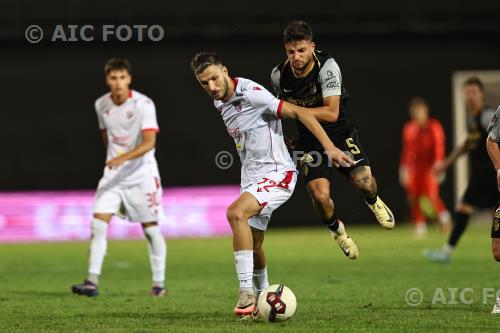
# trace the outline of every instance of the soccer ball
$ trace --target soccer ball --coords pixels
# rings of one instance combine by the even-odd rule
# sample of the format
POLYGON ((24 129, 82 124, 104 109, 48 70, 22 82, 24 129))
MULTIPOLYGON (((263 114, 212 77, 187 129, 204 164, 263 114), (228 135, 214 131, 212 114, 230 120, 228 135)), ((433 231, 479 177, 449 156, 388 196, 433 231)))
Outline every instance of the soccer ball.
POLYGON ((258 311, 257 318, 263 320, 271 322, 282 322, 292 317, 296 311, 297 303, 294 293, 287 287, 281 284, 274 284, 262 291, 258 299, 257 306, 258 311))

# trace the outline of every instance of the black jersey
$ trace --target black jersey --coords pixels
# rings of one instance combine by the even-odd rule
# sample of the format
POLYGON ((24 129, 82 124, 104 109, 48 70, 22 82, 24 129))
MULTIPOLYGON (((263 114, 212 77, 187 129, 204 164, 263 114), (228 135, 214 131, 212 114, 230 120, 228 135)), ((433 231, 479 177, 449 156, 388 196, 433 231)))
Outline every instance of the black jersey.
MULTIPOLYGON (((312 108, 319 107, 324 105, 323 99, 330 96, 340 96, 340 103, 338 120, 335 122, 321 122, 321 124, 327 134, 332 138, 347 128, 348 122, 346 111, 346 103, 349 98, 349 94, 342 83, 342 79, 339 67, 332 56, 325 52, 319 51, 315 51, 313 55, 314 67, 305 77, 295 77, 288 60, 284 61, 273 69, 271 75, 272 84, 279 98, 300 106, 312 108)), ((316 138, 302 123, 297 121, 297 125, 300 138, 300 145, 303 149, 316 148, 320 145, 316 138)))
POLYGON ((488 134, 488 127, 495 113, 494 109, 486 108, 484 110, 474 117, 470 116, 467 119, 468 135, 466 143, 469 149, 469 153, 470 173, 471 177, 477 176, 479 177, 483 177, 486 171, 486 174, 491 173, 493 169, 485 144, 488 134))

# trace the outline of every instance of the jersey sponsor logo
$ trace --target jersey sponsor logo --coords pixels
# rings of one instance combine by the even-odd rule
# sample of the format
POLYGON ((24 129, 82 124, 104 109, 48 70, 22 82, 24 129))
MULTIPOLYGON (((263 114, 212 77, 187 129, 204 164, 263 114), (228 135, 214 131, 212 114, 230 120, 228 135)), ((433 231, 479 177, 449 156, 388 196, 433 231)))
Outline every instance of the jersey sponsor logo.
POLYGON ((237 102, 233 104, 233 105, 237 111, 237 112, 241 112, 243 107, 242 104, 241 100, 240 102, 237 102))
POLYGON ((110 110, 111 109, 108 109, 102 112, 107 116, 109 116, 110 110))
POLYGON ((133 118, 134 114, 134 112, 132 111, 127 111, 126 114, 127 119, 131 120, 129 119, 133 118))
POLYGON ((255 86, 251 89, 254 90, 262 90, 260 87, 256 86, 255 86))
POLYGON ((336 81, 329 82, 327 85, 327 88, 331 88, 329 89, 336 88, 340 88, 340 83, 339 85, 338 81, 334 80, 336 81))
POLYGON ((300 98, 286 97, 286 101, 291 103, 297 105, 305 107, 312 106, 316 106, 323 105, 323 99, 321 94, 315 94, 315 95, 308 97, 304 98, 300 98))
POLYGON ((338 80, 336 75, 330 70, 327 70, 325 82, 328 82, 326 86, 326 87, 331 89, 334 88, 339 88, 340 86, 339 80, 338 80), (332 82, 329 82, 330 81, 332 82))

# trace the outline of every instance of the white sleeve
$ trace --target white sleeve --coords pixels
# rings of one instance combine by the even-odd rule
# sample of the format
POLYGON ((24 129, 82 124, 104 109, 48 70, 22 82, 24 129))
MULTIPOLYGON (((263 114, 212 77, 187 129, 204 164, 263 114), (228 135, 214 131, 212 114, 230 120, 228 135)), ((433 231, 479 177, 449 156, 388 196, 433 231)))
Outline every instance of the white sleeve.
POLYGON ((154 130, 158 132, 159 132, 159 127, 157 122, 155 105, 154 104, 152 100, 148 98, 144 99, 146 100, 141 101, 139 105, 142 115, 141 125, 141 129, 142 131, 147 130, 154 130))
POLYGON ((489 137, 493 140, 498 143, 500 143, 500 124, 499 120, 500 116, 500 106, 499 106, 496 111, 487 129, 489 133, 489 137))
POLYGON ((281 119, 281 109, 283 102, 271 94, 268 90, 261 86, 254 84, 256 85, 251 85, 246 93, 247 97, 254 108, 256 112, 263 114, 270 114, 275 116, 281 119))
POLYGON ((274 90, 277 96, 280 97, 283 95, 282 91, 280 87, 280 78, 281 74, 279 69, 277 68, 279 67, 274 67, 271 73, 271 82, 274 90))
POLYGON ((330 96, 341 96, 341 91, 342 79, 340 69, 338 65, 333 58, 329 58, 325 63, 321 69, 318 76, 318 80, 321 85, 323 99, 330 96))
POLYGON ((97 116, 99 129, 102 130, 106 130, 106 127, 102 117, 102 113, 98 105, 98 101, 96 101, 94 105, 97 116))

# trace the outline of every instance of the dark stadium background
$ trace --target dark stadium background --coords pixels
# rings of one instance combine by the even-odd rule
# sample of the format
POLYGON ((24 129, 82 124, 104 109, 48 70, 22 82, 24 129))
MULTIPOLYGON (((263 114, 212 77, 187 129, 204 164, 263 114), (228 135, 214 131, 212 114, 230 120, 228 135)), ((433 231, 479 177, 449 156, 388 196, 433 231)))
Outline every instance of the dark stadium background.
MULTIPOLYGON (((432 115, 442 121, 447 134, 447 151, 452 148, 452 104, 451 75, 454 70, 496 69, 500 63, 500 1, 420 1, 416 4, 399 1, 290 1, 283 3, 268 1, 239 2, 223 0, 215 2, 130 1, 108 2, 92 1, 53 1, 49 2, 3 1, 0 16, 0 69, 2 85, 2 105, 0 115, 0 136, 2 161, 0 165, 0 190, 94 189, 102 171, 104 153, 100 140, 93 104, 96 98, 107 91, 104 81, 103 66, 109 57, 129 58, 134 68, 133 88, 145 93, 155 101, 161 130, 156 154, 165 187, 239 183, 239 164, 222 171, 215 166, 214 157, 220 150, 229 150, 236 156, 234 145, 210 99, 200 88, 189 68, 189 60, 198 50, 211 49, 217 51, 225 61, 232 75, 250 78, 270 88, 269 72, 285 55, 281 39, 282 30, 290 19, 308 20, 314 31, 317 48, 332 53, 341 67, 344 84, 352 95, 348 110, 350 118, 359 125, 361 139, 369 155, 382 196, 400 220, 406 213, 405 195, 398 183, 398 170, 401 129, 407 118, 407 101, 418 94, 429 100, 432 115), (47 28, 59 24, 158 24, 164 26, 166 35, 162 42, 89 42, 28 44, 24 38, 24 30, 31 23, 47 28)), ((359 196, 339 174, 335 174, 334 195, 338 215, 348 223, 375 221, 359 196)), ((318 225, 301 181, 293 198, 275 213, 274 225, 318 225)), ((452 208, 453 180, 451 171, 441 189, 448 206, 452 208)), ((286 127, 289 133, 295 126, 290 120, 286 127)))

